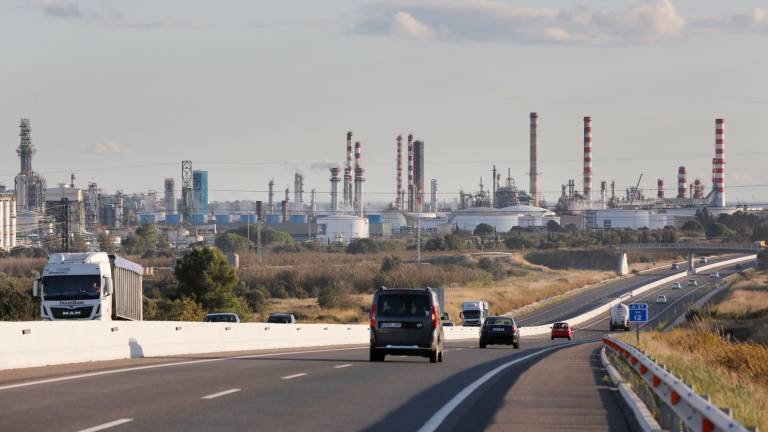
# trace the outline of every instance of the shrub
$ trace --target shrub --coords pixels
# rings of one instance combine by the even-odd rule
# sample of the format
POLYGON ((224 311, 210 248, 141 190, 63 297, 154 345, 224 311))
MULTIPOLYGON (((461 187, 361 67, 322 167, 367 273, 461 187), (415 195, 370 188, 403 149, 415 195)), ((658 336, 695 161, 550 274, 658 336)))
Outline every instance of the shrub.
POLYGON ((345 252, 352 254, 359 254, 374 253, 378 251, 378 245, 374 240, 366 238, 362 238, 360 239, 356 239, 351 241, 347 247, 345 252))
POLYGON ((36 300, 31 297, 31 281, 26 278, 10 278, 0 273, 0 321, 23 321, 38 320, 40 313, 39 306, 36 300))
POLYGON ((351 295, 351 291, 345 284, 332 284, 321 288, 317 301, 319 306, 326 309, 331 308, 338 308, 345 309, 354 306, 353 298, 351 295))

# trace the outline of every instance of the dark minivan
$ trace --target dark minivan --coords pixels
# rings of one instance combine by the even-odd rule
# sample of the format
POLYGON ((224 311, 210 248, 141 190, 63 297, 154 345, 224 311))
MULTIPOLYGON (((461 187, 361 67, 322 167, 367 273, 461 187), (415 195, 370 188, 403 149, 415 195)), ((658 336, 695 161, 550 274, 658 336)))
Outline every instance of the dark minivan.
POLYGON ((370 361, 375 362, 384 361, 386 354, 411 355, 428 357, 431 363, 443 362, 444 338, 439 304, 435 292, 429 288, 402 289, 398 288, 380 288, 374 295, 370 313, 370 361))

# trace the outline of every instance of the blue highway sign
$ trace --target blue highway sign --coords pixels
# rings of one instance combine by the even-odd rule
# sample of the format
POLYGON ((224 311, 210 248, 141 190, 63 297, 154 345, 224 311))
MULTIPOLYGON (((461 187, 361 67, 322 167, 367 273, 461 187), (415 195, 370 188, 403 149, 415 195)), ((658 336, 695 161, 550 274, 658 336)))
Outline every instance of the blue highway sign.
POLYGON ((647 303, 633 303, 628 305, 629 309, 629 322, 648 322, 648 307, 647 303))

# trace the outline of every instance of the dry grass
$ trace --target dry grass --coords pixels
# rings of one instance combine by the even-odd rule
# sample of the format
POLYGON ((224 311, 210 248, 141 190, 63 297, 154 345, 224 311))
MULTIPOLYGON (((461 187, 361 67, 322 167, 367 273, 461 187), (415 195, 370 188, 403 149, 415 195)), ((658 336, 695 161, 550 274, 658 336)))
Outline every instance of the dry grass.
POLYGON ((0 259, 0 273, 4 273, 7 275, 17 277, 28 277, 39 276, 47 262, 47 258, 8 257, 0 259))
MULTIPOLYGON (((668 333, 644 333, 639 347, 659 363, 667 365, 671 372, 693 387, 697 393, 710 395, 715 405, 731 408, 736 419, 744 425, 750 427, 756 426, 764 431, 768 426, 768 357, 768 347, 758 344, 733 342, 714 331, 698 326, 676 329, 668 333)), ((625 334, 618 336, 626 342, 634 344, 634 335, 625 334)))
POLYGON ((295 314, 299 322, 304 323, 367 323, 368 315, 367 309, 370 307, 371 295, 354 295, 356 307, 344 309, 326 309, 320 308, 315 298, 295 299, 269 299, 262 312, 253 316, 255 320, 265 321, 269 314, 275 312, 286 312, 295 314))
POLYGON ((768 310, 768 273, 762 273, 755 274, 753 278, 740 280, 733 284, 727 297, 713 308, 719 316, 734 316, 747 315, 764 310, 768 310))

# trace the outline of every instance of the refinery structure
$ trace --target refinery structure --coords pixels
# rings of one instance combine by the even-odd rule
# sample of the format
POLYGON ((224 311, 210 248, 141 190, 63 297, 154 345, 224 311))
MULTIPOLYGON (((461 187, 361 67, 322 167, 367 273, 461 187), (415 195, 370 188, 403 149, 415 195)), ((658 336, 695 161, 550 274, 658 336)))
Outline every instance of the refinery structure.
POLYGON ((538 112, 530 112, 528 136, 522 135, 518 149, 528 149, 529 163, 528 176, 527 188, 518 185, 511 169, 489 163, 487 180, 480 172, 478 185, 455 192, 438 192, 439 179, 428 175, 427 142, 413 134, 393 134, 394 173, 389 169, 376 175, 387 175, 395 181, 387 203, 368 204, 362 140, 354 140, 351 130, 337 145, 329 144, 328 149, 344 147, 343 162, 329 167, 329 178, 315 188, 307 186, 304 174, 298 170, 280 187, 281 179, 263 179, 266 190, 263 199, 229 202, 212 202, 209 198, 209 172, 188 160, 182 160, 180 177, 166 174, 158 179, 158 189, 139 193, 105 192, 94 182, 78 188, 75 174, 53 187, 47 187, 46 179, 31 169, 34 152, 29 118, 20 121, 20 141, 16 152, 20 161, 20 170, 14 181, 14 191, 0 185, 0 249, 10 249, 18 245, 49 244, 61 238, 63 248, 76 236, 94 245, 98 236, 106 232, 115 243, 132 232, 131 228, 143 223, 156 223, 172 245, 180 247, 199 242, 213 242, 217 234, 233 226, 262 223, 290 234, 297 240, 317 240, 327 243, 346 243, 357 238, 411 235, 417 230, 429 233, 447 233, 456 230, 472 231, 480 224, 488 224, 500 233, 516 228, 542 229, 554 222, 563 227, 572 225, 579 230, 663 228, 669 226, 679 227, 706 207, 711 214, 732 213, 738 209, 726 205, 725 156, 725 120, 715 118, 711 184, 708 190, 702 177, 691 179, 684 163, 666 177, 676 179, 676 184, 659 177, 655 179, 656 190, 646 191, 640 187, 644 173, 637 173, 638 181, 617 191, 615 180, 599 177, 599 139, 593 141, 593 117, 585 114, 578 150, 584 160, 580 184, 573 178, 563 178, 560 194, 547 197, 542 188, 541 152, 542 118, 538 112))

